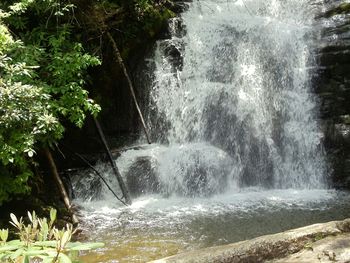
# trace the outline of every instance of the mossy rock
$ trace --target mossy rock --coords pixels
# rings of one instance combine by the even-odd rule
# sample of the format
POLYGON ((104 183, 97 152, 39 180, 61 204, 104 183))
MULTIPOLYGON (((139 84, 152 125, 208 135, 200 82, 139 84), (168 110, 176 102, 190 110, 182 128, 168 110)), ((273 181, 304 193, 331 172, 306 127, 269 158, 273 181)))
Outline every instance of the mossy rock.
POLYGON ((344 115, 340 117, 342 121, 342 123, 349 125, 350 125, 350 114, 346 114, 348 115, 344 115))
POLYGON ((324 14, 324 17, 328 18, 336 15, 345 14, 349 14, 350 12, 350 3, 343 3, 338 6, 328 11, 324 14))

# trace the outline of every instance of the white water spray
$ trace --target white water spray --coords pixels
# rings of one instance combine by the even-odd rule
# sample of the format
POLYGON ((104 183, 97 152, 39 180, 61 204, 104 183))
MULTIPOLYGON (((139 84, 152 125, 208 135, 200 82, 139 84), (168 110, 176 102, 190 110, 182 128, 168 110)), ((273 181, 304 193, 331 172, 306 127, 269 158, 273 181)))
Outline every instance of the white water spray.
POLYGON ((295 0, 281 1, 276 0, 242 1, 194 1, 189 9, 180 17, 187 33, 182 37, 178 30, 178 18, 171 23, 172 39, 158 42, 154 58, 155 67, 154 82, 150 90, 149 121, 153 138, 161 144, 167 145, 158 160, 159 165, 158 174, 161 184, 168 188, 187 188, 184 192, 193 190, 195 184, 201 185, 200 179, 206 184, 215 183, 205 189, 224 190, 218 185, 257 186, 277 188, 324 188, 326 169, 321 142, 322 136, 316 119, 315 100, 310 90, 310 72, 315 65, 311 55, 316 35, 312 27, 315 2, 295 0), (179 55, 174 60, 174 49, 179 55), (225 160, 220 162, 222 154, 225 160))
POLYGON ((156 144, 142 149, 127 151, 116 161, 133 194, 161 193, 166 196, 175 194, 193 197, 240 191, 246 187, 282 189, 290 188, 297 189, 325 188, 326 164, 321 141, 323 136, 318 126, 316 104, 311 89, 311 71, 317 66, 311 53, 317 37, 313 24, 313 17, 321 3, 316 0, 257 0, 233 1, 204 0, 191 2, 189 9, 180 16, 169 21, 170 38, 158 41, 154 53, 152 66, 153 81, 148 87, 147 117, 152 137, 156 144))

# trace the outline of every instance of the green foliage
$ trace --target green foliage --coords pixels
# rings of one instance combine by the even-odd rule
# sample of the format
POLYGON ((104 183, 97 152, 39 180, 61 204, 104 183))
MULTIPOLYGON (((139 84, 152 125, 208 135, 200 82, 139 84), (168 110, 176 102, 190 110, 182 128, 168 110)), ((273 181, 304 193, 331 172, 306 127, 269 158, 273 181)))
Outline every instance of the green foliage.
POLYGON ((175 16, 173 12, 168 9, 164 7, 169 1, 165 0, 161 1, 145 0, 136 0, 134 8, 136 15, 137 19, 141 22, 143 31, 148 33, 149 37, 154 37, 155 34, 160 28, 168 18, 175 16))
POLYGON ((11 195, 28 192, 27 180, 32 176, 31 168, 37 148, 51 146, 57 142, 63 135, 64 130, 63 121, 69 121, 79 127, 83 125, 87 113, 96 115, 101 108, 88 97, 88 92, 83 88, 86 83, 86 70, 91 66, 99 65, 100 61, 95 57, 84 52, 82 45, 72 40, 71 24, 74 8, 72 4, 54 0, 24 0, 20 1, 1 1, 0 6, 0 144, 0 204, 5 200, 9 199, 11 195), (10 33, 9 28, 15 33, 16 38, 10 33))
POLYGON ((28 216, 30 223, 25 225, 22 218, 18 219, 14 214, 10 215, 11 219, 10 224, 14 226, 20 239, 8 241, 8 229, 4 229, 0 230, 0 262, 29 262, 32 260, 43 262, 58 263, 69 263, 73 261, 76 262, 77 251, 86 250, 99 248, 105 245, 102 243, 90 243, 70 242, 71 238, 74 233, 72 226, 68 224, 65 228, 58 230, 54 225, 56 218, 56 210, 51 208, 50 215, 50 221, 46 218, 38 218, 35 212, 29 213, 28 211, 28 216))
POLYGON ((121 11, 116 13, 124 17, 120 21, 116 20, 116 26, 123 34, 118 38, 118 42, 123 49, 127 49, 133 46, 135 41, 140 42, 144 45, 145 38, 153 38, 161 29, 165 24, 167 19, 175 16, 175 14, 167 7, 172 6, 172 0, 101 0, 99 5, 103 6, 106 9, 111 9, 113 10, 122 9, 121 11))
POLYGON ((342 3, 337 6, 336 6, 325 13, 324 16, 328 18, 329 17, 337 15, 349 14, 350 12, 350 3, 345 3, 347 2, 343 3, 342 3))
POLYGON ((92 100, 88 98, 88 92, 81 87, 85 84, 85 81, 81 74, 90 66, 99 65, 99 60, 97 58, 83 52, 83 46, 79 43, 73 43, 67 40, 68 28, 63 27, 57 35, 48 37, 48 56, 46 59, 51 62, 45 67, 43 72, 51 75, 45 87, 47 92, 56 96, 57 98, 52 101, 53 110, 58 114, 66 117, 73 123, 80 127, 82 126, 85 118, 85 112, 89 112, 96 115, 100 109, 92 100))
POLYGON ((156 4, 151 0, 138 0, 135 6, 135 11, 136 9, 138 19, 142 22, 143 26, 143 30, 148 33, 150 37, 154 37, 155 34, 166 20, 176 15, 168 9, 163 7, 167 1, 160 1, 156 4))
POLYGON ((0 35, 0 106, 0 146, 0 188, 0 201, 9 199, 11 194, 25 193, 29 190, 26 183, 31 174, 27 159, 32 158, 35 152, 34 147, 34 143, 42 137, 52 131, 52 138, 59 138, 62 132, 62 128, 50 112, 49 107, 49 95, 45 93, 41 87, 24 83, 29 81, 34 68, 29 66, 23 62, 17 62, 10 56, 13 51, 23 48, 22 42, 14 42, 6 27, 2 25, 0 35))
MULTIPOLYGON (((14 195, 28 193, 30 189, 27 184, 28 180, 34 176, 32 170, 35 156, 40 148, 55 145, 59 139, 63 137, 65 127, 69 122, 81 128, 87 114, 96 115, 101 108, 89 98, 88 93, 84 88, 88 79, 86 73, 88 68, 100 64, 98 58, 85 52, 81 43, 77 41, 79 35, 75 30, 81 26, 76 15, 79 10, 68 0, 0 0, 0 7, 0 156, 0 205, 14 195)), ((124 32, 118 40, 125 56, 140 45, 144 45, 144 40, 151 38, 159 31, 165 20, 174 14, 165 7, 169 0, 102 0, 98 1, 77 1, 78 4, 96 6, 101 6, 105 3, 113 5, 115 9, 122 9, 122 23, 115 26, 124 32)), ((101 19, 91 20, 98 26, 101 19)), ((106 14, 104 8, 101 13, 106 14)))

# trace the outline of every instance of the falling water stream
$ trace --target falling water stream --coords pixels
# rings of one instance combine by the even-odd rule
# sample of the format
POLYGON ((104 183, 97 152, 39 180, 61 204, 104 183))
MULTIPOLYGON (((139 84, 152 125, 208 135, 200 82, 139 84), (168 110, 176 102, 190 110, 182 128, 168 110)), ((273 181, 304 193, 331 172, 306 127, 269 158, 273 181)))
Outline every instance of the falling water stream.
MULTIPOLYGON (((145 99, 148 123, 154 144, 123 152, 116 162, 127 182, 135 202, 129 207, 123 207, 90 171, 85 171, 73 178, 76 200, 83 208, 84 227, 89 239, 106 242, 106 248, 81 256, 84 262, 142 262, 193 249, 228 243, 318 222, 344 218, 350 215, 347 206, 349 199, 347 193, 327 189, 327 177, 329 170, 322 145, 323 136, 317 120, 317 106, 315 98, 311 91, 311 74, 318 69, 313 54, 319 35, 319 29, 314 26, 314 15, 322 9, 322 0, 201 0, 190 3, 190 8, 180 16, 169 21, 170 38, 158 41, 147 69, 152 80, 144 88, 149 91, 145 99)), ((106 164, 96 166, 118 191, 116 181, 106 164)))

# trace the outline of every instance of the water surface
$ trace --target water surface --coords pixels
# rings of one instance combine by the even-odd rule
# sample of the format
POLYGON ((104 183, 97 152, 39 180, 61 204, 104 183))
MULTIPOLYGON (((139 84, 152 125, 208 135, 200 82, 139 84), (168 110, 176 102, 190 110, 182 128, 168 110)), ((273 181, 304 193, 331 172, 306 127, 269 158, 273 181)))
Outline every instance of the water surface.
POLYGON ((262 235, 274 233, 310 224, 342 219, 350 216, 350 211, 349 207, 350 197, 349 193, 332 190, 275 190, 247 189, 238 193, 228 193, 207 198, 193 198, 173 197, 165 198, 158 195, 146 196, 136 199, 131 207, 121 207, 116 200, 88 202, 81 203, 84 208, 83 212, 84 222, 82 227, 90 240, 106 242, 106 247, 81 256, 82 262, 144 262, 186 251, 234 242, 252 238, 262 235))

